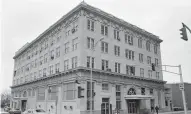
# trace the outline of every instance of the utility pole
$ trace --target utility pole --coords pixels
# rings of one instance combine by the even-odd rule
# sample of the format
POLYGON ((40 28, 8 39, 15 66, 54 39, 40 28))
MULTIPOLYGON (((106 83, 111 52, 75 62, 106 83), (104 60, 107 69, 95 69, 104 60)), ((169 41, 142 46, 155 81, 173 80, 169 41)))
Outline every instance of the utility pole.
POLYGON ((184 85, 182 74, 181 65, 179 65, 179 69, 180 79, 180 83, 182 84, 183 88, 181 89, 182 93, 183 102, 184 110, 185 114, 187 114, 187 109, 185 96, 184 85))

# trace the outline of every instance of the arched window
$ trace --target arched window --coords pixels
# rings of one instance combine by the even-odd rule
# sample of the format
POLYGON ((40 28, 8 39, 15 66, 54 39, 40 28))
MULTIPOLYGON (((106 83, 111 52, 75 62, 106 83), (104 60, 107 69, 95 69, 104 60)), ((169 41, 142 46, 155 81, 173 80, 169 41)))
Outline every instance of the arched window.
POLYGON ((27 97, 27 92, 25 91, 24 90, 23 97, 27 97))
POLYGON ((136 95, 136 92, 134 88, 131 88, 129 89, 127 94, 130 95, 136 95))

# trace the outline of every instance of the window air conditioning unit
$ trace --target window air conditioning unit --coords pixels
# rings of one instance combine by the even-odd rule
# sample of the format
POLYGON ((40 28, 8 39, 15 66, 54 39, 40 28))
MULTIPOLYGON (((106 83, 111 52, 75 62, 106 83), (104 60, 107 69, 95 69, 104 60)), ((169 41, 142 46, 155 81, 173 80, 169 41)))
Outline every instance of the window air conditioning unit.
POLYGON ((73 34, 75 32, 75 28, 73 28, 72 31, 73 34))
POLYGON ((54 58, 54 56, 51 56, 52 61, 54 58))
POLYGON ((108 68, 107 71, 111 72, 111 69, 108 68))

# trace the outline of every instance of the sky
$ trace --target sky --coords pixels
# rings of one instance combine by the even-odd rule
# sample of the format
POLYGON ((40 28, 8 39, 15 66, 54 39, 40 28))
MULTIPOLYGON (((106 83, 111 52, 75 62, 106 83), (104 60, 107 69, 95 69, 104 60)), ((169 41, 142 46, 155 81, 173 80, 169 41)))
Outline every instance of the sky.
MULTIPOLYGON (((85 0, 85 2, 89 4, 113 15, 124 20, 156 35, 160 37, 163 41, 161 45, 162 65, 177 65, 182 64, 183 81, 191 83, 191 66, 190 68, 191 60, 191 34, 187 32, 189 40, 187 42, 181 39, 180 31, 178 30, 182 27, 181 23, 184 22, 187 26, 191 28, 191 0, 85 0)), ((0 29, 1 37, 1 44, 0 48, 1 52, 0 59, 1 68, 0 81, 0 93, 4 90, 9 88, 12 84, 13 70, 14 62, 13 57, 16 51, 28 42, 30 42, 33 40, 64 15, 80 3, 83 0, 2 0, 0 13, 1 19, 1 31, 0 29)), ((163 72, 163 79, 169 83, 180 82, 180 76, 173 74, 163 72)), ((178 72, 178 68, 169 68, 168 70, 175 72, 178 72)))

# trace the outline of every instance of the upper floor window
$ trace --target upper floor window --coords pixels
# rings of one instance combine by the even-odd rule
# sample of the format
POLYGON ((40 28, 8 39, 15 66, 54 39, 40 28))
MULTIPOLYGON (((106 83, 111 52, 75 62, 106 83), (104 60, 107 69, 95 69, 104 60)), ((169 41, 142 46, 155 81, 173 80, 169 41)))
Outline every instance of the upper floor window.
POLYGON ((60 68, 60 63, 56 63, 58 64, 55 64, 55 72, 58 73, 60 68))
POLYGON ((156 72, 156 78, 159 79, 159 72, 156 72))
POLYGON ((119 31, 115 29, 114 32, 114 39, 118 39, 116 40, 120 41, 119 32, 119 31))
POLYGON ((75 50, 77 50, 78 44, 78 38, 76 38, 72 40, 72 48, 73 52, 75 50))
POLYGON ((128 43, 129 45, 133 45, 133 36, 132 35, 128 35, 128 43))
POLYGON ((44 63, 47 63, 48 58, 47 60, 48 57, 48 54, 47 52, 44 56, 44 63))
POLYGON ((125 55, 127 59, 134 60, 134 51, 126 49, 125 50, 125 55))
POLYGON ((44 64, 43 63, 43 57, 42 55, 39 59, 40 61, 40 65, 44 64))
POLYGON ((73 57, 72 58, 72 68, 76 68, 77 66, 77 56, 73 57))
POLYGON ((135 75, 135 67, 133 66, 126 65, 126 74, 129 75, 135 75))
POLYGON ((94 57, 87 56, 87 67, 90 68, 90 64, 92 63, 92 68, 94 68, 94 57), (92 60, 93 61, 90 61, 90 57, 92 60))
POLYGON ((39 70, 39 78, 42 77, 42 70, 39 70))
POLYGON ((151 64, 151 57, 149 56, 147 56, 147 64, 151 64))
POLYGON ((144 77, 144 69, 142 68, 140 68, 140 76, 143 77, 144 77))
POLYGON ((64 71, 68 70, 69 68, 69 60, 65 60, 64 63, 64 71))
POLYGON ((94 49, 94 39, 89 37, 87 37, 87 48, 90 49, 94 49))
POLYGON ((101 25, 101 34, 107 36, 108 36, 108 27, 104 25, 101 25))
POLYGON ((43 77, 47 76, 46 75, 46 68, 44 68, 43 71, 43 77))
POLYGON ((51 56, 50 57, 52 61, 54 58, 54 50, 51 50, 51 56))
POLYGON ((65 54, 69 52, 69 42, 68 42, 64 44, 65 50, 65 54))
POLYGON ((145 95, 145 88, 141 88, 141 95, 145 95))
POLYGON ((56 57, 60 57, 60 47, 57 47, 56 50, 56 57))
POLYGON ((120 65, 122 64, 115 62, 115 72, 120 73, 120 65))
POLYGON ((102 60, 102 70, 107 70, 108 68, 108 60, 102 60))
POLYGON ((146 50, 149 51, 150 51, 150 44, 151 46, 150 41, 147 41, 146 44, 146 50))
POLYGON ((116 56, 120 56, 120 47, 115 45, 114 48, 114 53, 116 56))
POLYGON ((155 59, 155 66, 158 67, 159 65, 158 59, 156 57, 155 59))
POLYGON ((94 31, 94 21, 93 21, 89 19, 87 21, 87 29, 91 31, 94 31))
POLYGON ((39 100, 45 100, 45 88, 44 87, 40 87, 39 89, 38 87, 37 98, 39 100))
POLYGON ((108 43, 104 42, 101 42, 101 51, 105 53, 108 53, 108 43))
POLYGON ((139 62, 141 62, 142 64, 143 60, 143 54, 139 53, 139 62))
POLYGON ((150 89, 150 95, 153 95, 153 89, 150 89))
POLYGON ((57 36, 57 40, 56 38, 57 42, 59 42, 61 38, 61 36, 57 36))
POLYGON ((142 39, 140 37, 138 40, 138 47, 141 48, 142 48, 142 39))
POLYGON ((148 74, 149 78, 152 78, 152 70, 148 70, 148 74))
POLYGON ((155 43, 154 48, 154 53, 157 54, 158 52, 157 45, 155 43))
POLYGON ((102 86, 102 90, 107 91, 109 90, 109 84, 105 83, 103 83, 102 86))
POLYGON ((49 73, 50 75, 53 74, 53 65, 49 66, 49 73))

